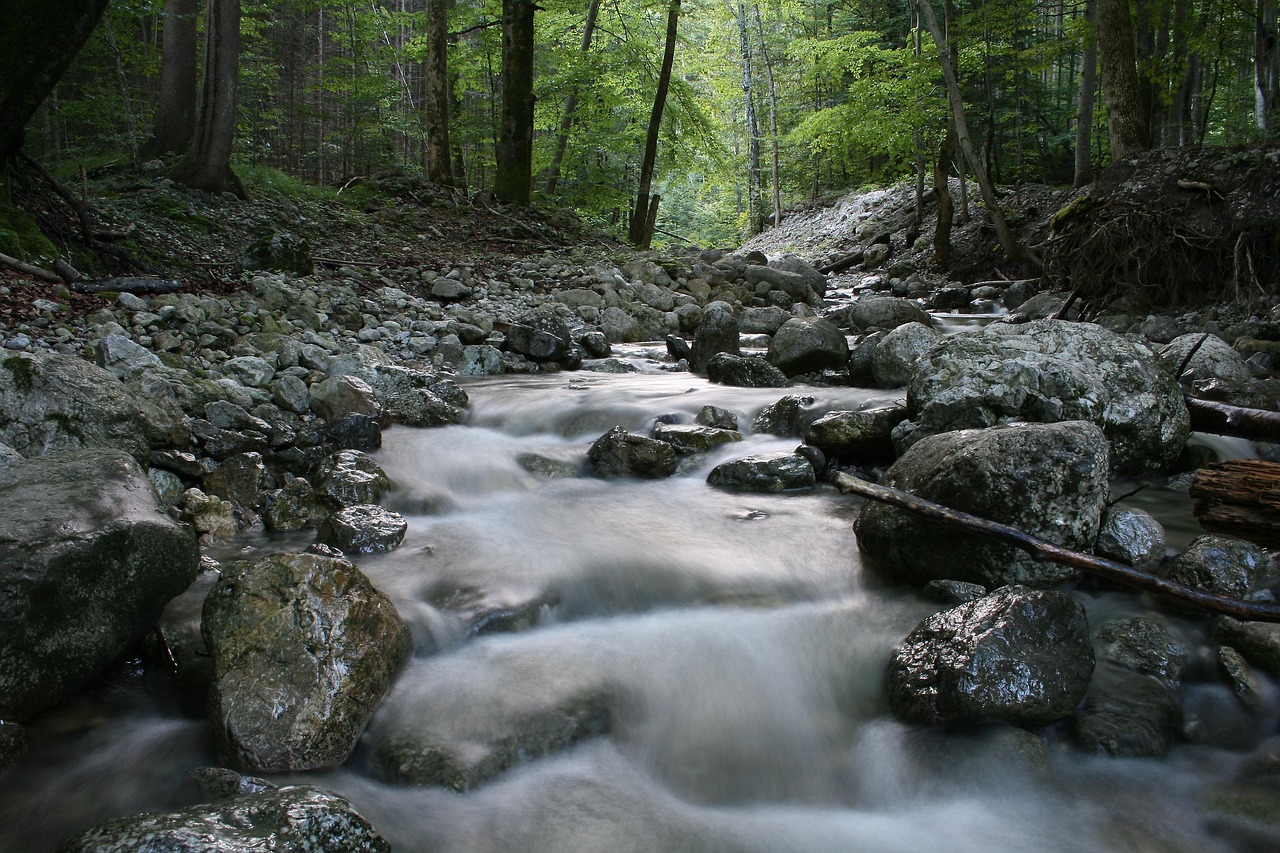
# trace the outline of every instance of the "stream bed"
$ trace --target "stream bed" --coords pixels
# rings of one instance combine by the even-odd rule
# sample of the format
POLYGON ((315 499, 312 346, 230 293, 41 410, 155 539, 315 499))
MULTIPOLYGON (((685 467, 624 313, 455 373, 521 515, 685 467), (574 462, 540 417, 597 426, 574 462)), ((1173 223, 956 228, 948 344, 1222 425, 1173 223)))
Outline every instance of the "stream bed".
MULTIPOLYGON (((901 398, 900 393, 850 388, 742 389, 658 369, 657 353, 635 346, 626 352, 640 374, 581 372, 471 380, 468 425, 424 430, 391 428, 375 457, 394 482, 385 504, 408 519, 409 535, 395 552, 355 559, 412 627, 416 651, 351 759, 339 770, 271 778, 272 783, 309 783, 344 794, 400 852, 571 851, 1226 851, 1251 849, 1248 838, 1210 808, 1244 762, 1246 752, 1182 743, 1163 759, 1117 759, 1081 754, 1061 726, 1029 734, 1015 729, 929 730, 897 723, 888 712, 882 676, 890 650, 936 606, 908 590, 886 586, 863 569, 851 526, 861 504, 826 487, 800 495, 733 494, 704 482, 714 464, 754 453, 793 449, 798 441, 750 433, 751 416, 787 392, 810 396, 824 409, 870 407, 901 398), (373 769, 374 746, 387 731, 413 728, 438 739, 481 738, 537 710, 586 693, 610 696, 608 731, 517 766, 467 792, 384 783, 373 769), (525 453, 576 465, 596 438, 616 424, 642 434, 663 414, 689 422, 705 404, 738 412, 745 440, 687 460, 675 478, 653 481, 539 476, 520 464, 525 453), (478 603, 522 619, 487 633, 459 613, 478 603)), ((31 722, 32 748, 0 778, 0 851, 47 851, 68 835, 109 817, 174 808, 174 792, 189 769, 214 764, 207 723, 152 695, 144 672, 126 672, 31 722)), ((1180 548, 1191 534, 1185 496, 1153 489, 1134 500, 1169 523, 1171 543, 1180 548)), ((1092 621, 1146 612, 1135 595, 1081 593, 1092 621)), ((269 542, 248 537, 220 560, 306 546, 305 538, 269 542)), ((1195 658, 1207 656, 1201 623, 1171 619, 1195 658)))

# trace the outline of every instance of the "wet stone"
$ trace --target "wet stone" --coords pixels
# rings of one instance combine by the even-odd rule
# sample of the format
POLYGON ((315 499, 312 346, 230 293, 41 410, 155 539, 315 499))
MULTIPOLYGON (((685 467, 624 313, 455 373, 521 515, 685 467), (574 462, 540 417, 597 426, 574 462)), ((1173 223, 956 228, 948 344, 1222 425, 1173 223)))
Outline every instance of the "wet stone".
POLYGON ((1127 564, 1146 572, 1155 572, 1160 566, 1165 556, 1166 542, 1164 530, 1157 520, 1145 511, 1134 508, 1111 506, 1104 511, 1095 548, 1096 554, 1127 564))
POLYGON ((313 482, 317 494, 337 508, 365 504, 377 504, 390 486, 389 479, 383 470, 363 452, 356 450, 344 450, 326 457, 317 468, 313 482))
POLYGON ((694 420, 699 425, 729 430, 738 430, 738 416, 731 411, 710 405, 702 406, 694 420))
POLYGON ((764 409, 753 418, 752 425, 755 432, 786 437, 801 437, 809 418, 805 408, 814 403, 813 397, 787 395, 764 409))
POLYGON ((707 477, 707 482, 712 486, 730 491, 772 493, 813 488, 816 484, 815 470, 809 460, 799 454, 782 452, 778 453, 754 455, 716 465, 707 477))
POLYGON ((695 425, 671 424, 658 424, 654 429, 652 437, 672 445, 678 455, 684 456, 704 452, 721 445, 743 440, 741 434, 735 431, 695 425))
POLYGON ((630 434, 621 427, 615 427, 598 439, 588 451, 588 460, 594 473, 598 476, 608 479, 630 476, 651 479, 667 477, 675 473, 677 466, 677 457, 672 445, 654 439, 630 434))
POLYGON ((1171 564, 1168 574, 1169 579, 1203 591, 1238 598, 1245 596, 1269 566, 1265 553, 1258 546, 1245 541, 1211 534, 1198 537, 1171 564))
POLYGON ((318 533, 318 540, 335 547, 345 553, 354 554, 384 553, 395 549, 403 541, 408 526, 402 515, 375 505, 358 505, 347 507, 331 515, 321 524, 318 533))
POLYGON ((709 382, 737 387, 765 388, 778 387, 789 387, 792 383, 780 370, 763 359, 755 356, 742 356, 722 352, 714 355, 708 360, 705 368, 709 382))
POLYGON ((1259 713, 1265 711, 1265 704, 1261 692, 1261 683, 1241 654, 1230 646, 1220 646, 1217 651, 1216 658, 1219 673, 1228 686, 1243 706, 1252 712, 1259 713))
POLYGON ((366 415, 352 414, 331 425, 327 432, 328 439, 341 448, 369 452, 379 449, 382 444, 382 429, 376 420, 366 415))

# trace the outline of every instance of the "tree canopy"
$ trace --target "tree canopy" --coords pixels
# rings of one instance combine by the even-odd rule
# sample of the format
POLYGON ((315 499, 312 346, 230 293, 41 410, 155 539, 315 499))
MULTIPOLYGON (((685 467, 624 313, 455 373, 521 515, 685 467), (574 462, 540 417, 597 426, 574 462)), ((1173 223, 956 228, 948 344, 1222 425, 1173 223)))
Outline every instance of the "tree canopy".
MULTIPOLYGON (((877 0, 688 0, 682 8, 664 109, 656 110, 671 4, 654 0, 543 0, 532 17, 532 75, 504 73, 504 39, 513 9, 533 10, 522 0, 500 0, 241 0, 233 162, 275 168, 318 184, 341 187, 353 178, 396 169, 422 173, 469 194, 498 188, 500 198, 560 202, 596 224, 625 233, 636 202, 651 116, 660 116, 651 192, 662 198, 658 230, 706 243, 733 242, 765 224, 764 202, 776 193, 780 207, 827 199, 863 184, 903 178, 927 163, 960 171, 963 161, 940 153, 953 123, 935 44, 914 5, 877 0), (514 132, 519 137, 513 162, 502 151, 514 132), (508 95, 523 101, 513 113, 508 95)), ((1071 183, 1079 159, 1096 168, 1138 147, 1244 143, 1280 133, 1280 53, 1276 33, 1276 0, 1099 0, 1096 22, 1082 0, 940 0, 933 5, 952 58, 975 156, 994 182, 1071 183), (1101 76, 1085 68, 1099 44, 1101 76)), ((70 65, 38 111, 29 103, 2 127, 26 125, 25 151, 51 168, 139 151, 182 103, 162 94, 165 44, 168 31, 194 23, 204 38, 206 1, 114 0, 79 54, 60 52, 70 65), (196 6, 194 18, 173 11, 196 6)), ((62 14, 61 34, 73 43, 71 16, 62 14)), ((2 94, 8 111, 17 84, 2 94)), ((84 0, 89 12, 106 0, 84 0)))

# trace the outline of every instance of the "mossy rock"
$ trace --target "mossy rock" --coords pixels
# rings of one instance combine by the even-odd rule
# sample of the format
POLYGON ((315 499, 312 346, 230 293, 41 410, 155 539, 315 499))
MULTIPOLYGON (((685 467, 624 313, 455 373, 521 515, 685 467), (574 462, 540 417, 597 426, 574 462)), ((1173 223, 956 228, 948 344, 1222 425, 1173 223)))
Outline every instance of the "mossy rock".
POLYGON ((10 204, 0 203, 0 253, 10 255, 24 261, 35 262, 44 260, 51 261, 61 256, 59 250, 41 231, 35 218, 25 211, 10 204))

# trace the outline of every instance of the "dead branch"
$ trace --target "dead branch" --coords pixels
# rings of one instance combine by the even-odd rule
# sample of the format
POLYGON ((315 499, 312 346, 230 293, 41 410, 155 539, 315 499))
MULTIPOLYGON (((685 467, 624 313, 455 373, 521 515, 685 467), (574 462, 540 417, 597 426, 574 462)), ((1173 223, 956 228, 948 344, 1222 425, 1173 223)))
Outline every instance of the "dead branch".
POLYGON ((71 289, 76 292, 90 294, 109 292, 126 292, 136 294, 174 293, 182 290, 182 281, 145 278, 122 277, 92 281, 78 281, 71 285, 71 289))
POLYGON ((56 273, 26 263, 16 258, 0 253, 0 263, 12 268, 27 275, 49 282, 61 282, 62 280, 56 273))
POLYGON ((1280 442, 1280 413, 1266 410, 1241 407, 1215 401, 1204 400, 1188 396, 1184 398, 1191 416, 1191 430, 1221 435, 1226 435, 1258 441, 1280 442))
POLYGON ((1236 599, 1204 592, 1102 557, 1077 552, 1044 540, 1010 526, 961 512, 895 489, 874 484, 845 473, 837 473, 830 480, 843 494, 855 494, 900 508, 945 525, 1001 541, 1021 549, 1037 560, 1065 565, 1197 610, 1226 615, 1243 620, 1280 622, 1280 605, 1236 599))
POLYGON ((1195 472, 1189 491, 1190 496, 1196 499, 1194 515, 1204 530, 1236 536, 1267 547, 1280 546, 1280 463, 1257 459, 1238 459, 1210 465, 1195 472))

